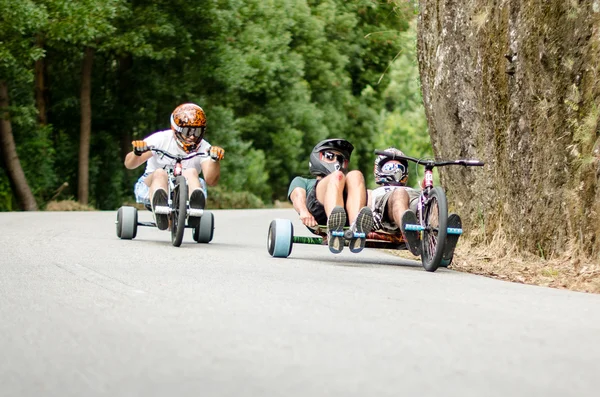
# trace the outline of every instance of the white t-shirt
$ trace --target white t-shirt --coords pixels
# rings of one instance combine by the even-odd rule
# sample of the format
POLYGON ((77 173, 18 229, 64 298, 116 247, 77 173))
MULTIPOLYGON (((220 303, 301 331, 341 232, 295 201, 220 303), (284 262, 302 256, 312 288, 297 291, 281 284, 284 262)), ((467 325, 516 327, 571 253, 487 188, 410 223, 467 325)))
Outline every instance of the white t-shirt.
MULTIPOLYGON (((186 152, 178 145, 172 129, 156 132, 144 139, 148 146, 153 146, 174 155, 180 155, 185 156, 191 154, 186 152)), ((145 172, 147 174, 159 169, 163 169, 170 170, 175 164, 175 160, 169 158, 157 153, 153 153, 153 156, 147 162, 145 172)), ((183 169, 196 168, 199 174, 202 172, 201 163, 210 159, 208 156, 197 156, 191 159, 182 161, 183 169)), ((211 146, 207 141, 202 140, 196 151, 201 152, 208 153, 211 146)))

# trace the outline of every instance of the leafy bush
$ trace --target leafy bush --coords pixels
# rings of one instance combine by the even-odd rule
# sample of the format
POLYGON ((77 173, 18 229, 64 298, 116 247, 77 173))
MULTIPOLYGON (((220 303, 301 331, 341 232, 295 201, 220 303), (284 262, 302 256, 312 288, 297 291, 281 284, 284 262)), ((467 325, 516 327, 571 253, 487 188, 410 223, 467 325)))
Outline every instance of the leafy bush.
POLYGON ((264 202, 257 196, 249 192, 240 192, 228 191, 220 187, 209 188, 207 207, 209 209, 235 209, 258 208, 264 208, 265 206, 264 202))

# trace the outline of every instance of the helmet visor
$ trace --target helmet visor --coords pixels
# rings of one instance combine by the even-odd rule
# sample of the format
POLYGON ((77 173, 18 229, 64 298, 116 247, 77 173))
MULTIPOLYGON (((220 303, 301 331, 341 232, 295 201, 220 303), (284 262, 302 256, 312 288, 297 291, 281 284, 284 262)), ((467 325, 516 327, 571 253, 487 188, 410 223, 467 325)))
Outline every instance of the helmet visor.
POLYGON ((402 163, 394 161, 389 161, 385 163, 384 163, 381 168, 382 172, 387 173, 395 173, 399 171, 403 174, 405 173, 406 169, 404 165, 402 163))
POLYGON ((348 164, 348 160, 341 153, 329 150, 327 150, 319 152, 319 159, 324 163, 332 164, 336 162, 340 164, 342 168, 346 168, 348 164))
POLYGON ((177 130, 180 134, 180 135, 186 139, 191 138, 199 138, 203 136, 205 127, 178 127, 177 130))

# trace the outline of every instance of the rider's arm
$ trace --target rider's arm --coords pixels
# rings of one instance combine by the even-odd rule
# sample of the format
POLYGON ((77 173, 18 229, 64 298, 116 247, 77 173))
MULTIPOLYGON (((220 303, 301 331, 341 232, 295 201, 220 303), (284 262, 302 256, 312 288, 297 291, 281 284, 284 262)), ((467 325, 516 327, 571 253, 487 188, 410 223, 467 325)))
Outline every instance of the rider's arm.
POLYGON ((138 167, 144 163, 149 159, 151 158, 153 154, 151 151, 144 153, 140 156, 136 156, 134 152, 133 151, 129 153, 128 153, 125 158, 124 164, 127 169, 134 169, 138 167))
POLYGON ((299 215, 300 219, 304 225, 311 227, 317 226, 317 223, 314 217, 310 212, 307 207, 306 202, 307 193, 306 189, 307 181, 303 178, 297 177, 291 182, 289 190, 289 198, 292 203, 294 208, 299 215))
POLYGON ((203 177, 208 186, 216 186, 220 177, 220 162, 211 160, 202 161, 201 165, 203 177))
POLYGON ((304 225, 310 227, 314 227, 318 225, 318 224, 313 215, 311 214, 306 205, 306 190, 300 187, 296 187, 290 195, 290 199, 292 202, 294 209, 298 212, 300 219, 304 225))
POLYGON ((308 211, 306 204, 306 198, 307 194, 305 189, 300 187, 296 187, 290 194, 290 199, 292 203, 294 208, 299 214, 304 211, 308 211))

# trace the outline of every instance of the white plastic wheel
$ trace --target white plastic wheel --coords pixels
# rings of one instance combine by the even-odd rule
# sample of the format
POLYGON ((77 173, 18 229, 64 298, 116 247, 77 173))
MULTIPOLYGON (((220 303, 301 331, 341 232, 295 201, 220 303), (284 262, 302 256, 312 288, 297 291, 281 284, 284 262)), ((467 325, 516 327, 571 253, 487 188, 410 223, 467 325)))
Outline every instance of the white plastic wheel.
POLYGON ((138 215, 136 207, 123 206, 118 209, 117 215, 117 219, 116 228, 117 236, 121 239, 132 239, 136 237, 137 232, 138 220, 138 215))
POLYGON ((212 240, 214 232, 214 214, 210 211, 205 211, 200 219, 199 225, 193 229, 193 237, 196 242, 201 243, 208 243, 212 240))
POLYGON ((293 226, 291 221, 287 219, 276 219, 271 222, 269 228, 267 246, 269 254, 274 257, 287 258, 291 253, 293 242, 293 226))

